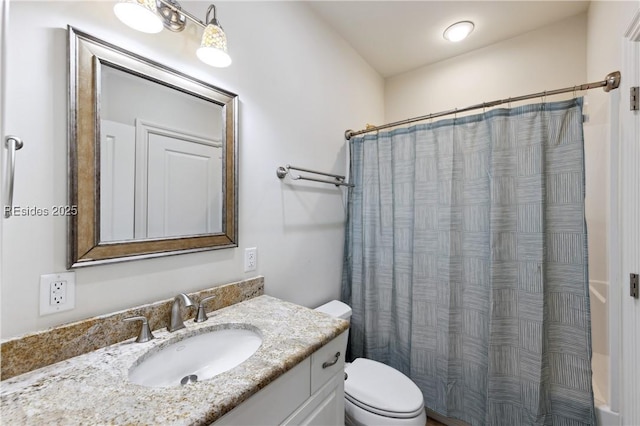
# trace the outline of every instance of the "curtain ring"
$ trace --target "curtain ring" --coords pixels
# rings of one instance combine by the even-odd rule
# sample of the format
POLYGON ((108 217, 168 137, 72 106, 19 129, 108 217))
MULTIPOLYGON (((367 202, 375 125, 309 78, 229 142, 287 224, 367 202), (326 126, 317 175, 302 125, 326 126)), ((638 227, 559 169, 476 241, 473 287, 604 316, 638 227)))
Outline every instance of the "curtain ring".
POLYGON ((511 109, 512 107, 511 101, 511 97, 509 97, 508 100, 508 108, 511 109))
POLYGON ((577 86, 574 85, 573 90, 573 95, 574 99, 577 98, 577 86))
POLYGON ((486 102, 483 101, 483 114, 486 114, 486 102))
POLYGON ((378 135, 379 135, 379 129, 376 129, 377 126, 367 123, 366 122, 365 130, 369 131, 375 129, 375 134, 378 135))

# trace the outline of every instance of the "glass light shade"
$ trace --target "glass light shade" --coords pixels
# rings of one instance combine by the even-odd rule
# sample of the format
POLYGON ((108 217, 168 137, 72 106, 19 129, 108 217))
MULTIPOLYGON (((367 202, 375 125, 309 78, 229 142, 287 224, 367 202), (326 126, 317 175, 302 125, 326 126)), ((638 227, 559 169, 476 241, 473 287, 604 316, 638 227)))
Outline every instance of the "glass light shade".
POLYGON ((201 45, 197 50, 196 54, 200 60, 209 65, 216 67, 226 67, 230 65, 232 61, 227 52, 227 43, 226 36, 222 28, 217 25, 212 24, 208 24, 204 31, 202 38, 201 45))
POLYGON ((444 31, 443 36, 446 40, 453 42, 458 42, 464 39, 473 31, 474 27, 473 22, 467 21, 462 21, 454 24, 450 26, 444 31))
POLYGON ((156 0, 124 0, 114 5, 114 13, 124 24, 136 30, 147 33, 157 33, 161 31, 163 27, 162 19, 157 15, 156 0))

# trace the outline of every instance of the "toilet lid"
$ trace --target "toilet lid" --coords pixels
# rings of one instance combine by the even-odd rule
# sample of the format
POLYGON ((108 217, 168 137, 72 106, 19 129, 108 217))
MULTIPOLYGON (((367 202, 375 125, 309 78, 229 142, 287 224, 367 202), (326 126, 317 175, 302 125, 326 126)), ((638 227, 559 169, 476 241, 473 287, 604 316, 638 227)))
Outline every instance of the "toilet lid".
POLYGON ((399 371, 379 362, 363 358, 358 358, 345 368, 347 375, 345 383, 345 395, 349 401, 368 411, 388 417, 404 418, 413 417, 421 413, 424 408, 424 402, 422 393, 415 383, 399 371))

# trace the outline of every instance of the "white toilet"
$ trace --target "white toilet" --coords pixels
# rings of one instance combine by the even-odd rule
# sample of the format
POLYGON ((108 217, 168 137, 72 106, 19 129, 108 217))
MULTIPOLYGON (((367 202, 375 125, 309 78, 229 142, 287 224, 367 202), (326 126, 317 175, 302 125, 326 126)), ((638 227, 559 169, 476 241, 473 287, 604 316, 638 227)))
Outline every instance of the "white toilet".
MULTIPOLYGON (((425 426, 426 419, 423 396, 420 390, 414 382, 398 370, 379 362, 363 358, 357 358, 351 363, 346 365, 345 370, 347 377, 344 384, 345 390, 345 425, 350 426, 425 426)), ((349 306, 339 301, 335 300, 316 308, 315 310, 350 321, 352 311, 349 306)))

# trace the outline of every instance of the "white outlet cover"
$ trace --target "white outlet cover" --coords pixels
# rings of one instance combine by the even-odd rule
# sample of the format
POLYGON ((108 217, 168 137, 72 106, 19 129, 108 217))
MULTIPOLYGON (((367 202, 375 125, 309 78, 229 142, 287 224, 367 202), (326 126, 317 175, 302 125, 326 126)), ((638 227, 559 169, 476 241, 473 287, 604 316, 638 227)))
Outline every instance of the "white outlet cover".
POLYGON ((64 273, 58 273, 41 275, 40 280, 40 316, 47 315, 74 309, 75 305, 75 272, 66 272, 64 273), (66 281, 66 292, 65 290, 66 303, 54 305, 51 304, 51 291, 52 283, 58 281, 66 281))
POLYGON ((245 248, 244 265, 244 272, 256 271, 257 267, 257 247, 251 248, 245 248))

